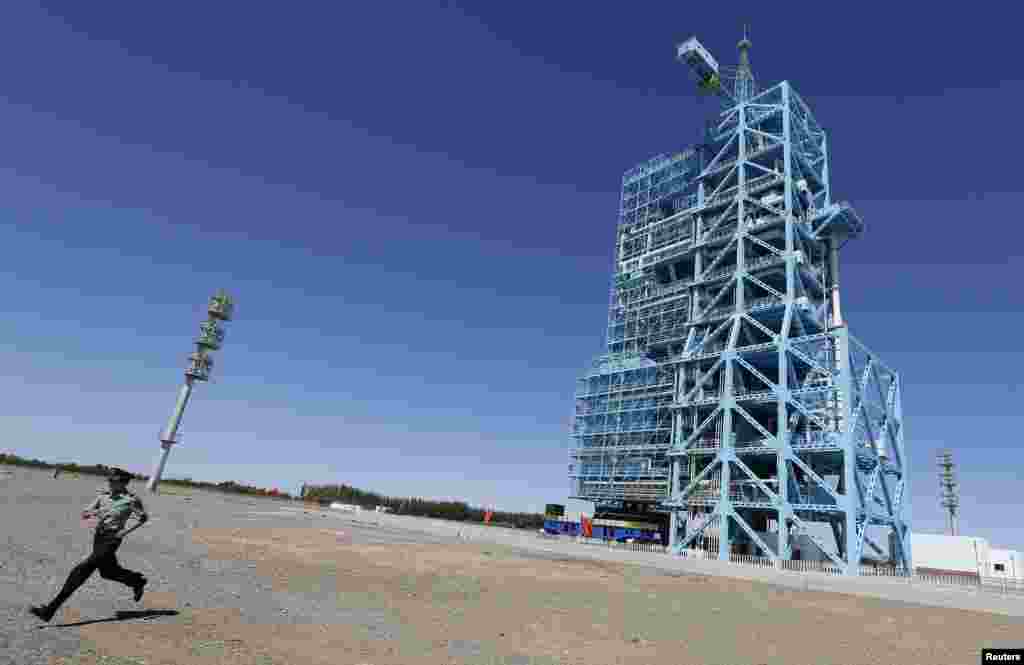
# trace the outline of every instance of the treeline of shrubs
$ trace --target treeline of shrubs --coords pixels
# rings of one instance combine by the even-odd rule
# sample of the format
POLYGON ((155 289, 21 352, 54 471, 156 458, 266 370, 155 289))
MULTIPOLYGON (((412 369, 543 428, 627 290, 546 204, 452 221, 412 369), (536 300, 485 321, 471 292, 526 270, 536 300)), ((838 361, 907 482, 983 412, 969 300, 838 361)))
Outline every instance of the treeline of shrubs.
MULTIPOLYGON (((373 509, 380 505, 386 507, 396 514, 426 517, 464 522, 483 522, 487 510, 456 501, 438 501, 419 498, 396 498, 365 491, 346 485, 306 485, 303 498, 325 504, 336 502, 359 506, 366 509, 373 509)), ((497 511, 492 511, 490 524, 500 526, 524 529, 539 529, 543 527, 544 518, 541 514, 497 511)))
POLYGON ((0 453, 0 464, 43 469, 58 469, 62 472, 102 476, 106 476, 109 471, 110 467, 100 464, 96 465, 79 465, 75 463, 60 464, 47 462, 36 459, 29 459, 20 457, 16 455, 0 453))
MULTIPOLYGON (((27 459, 11 454, 0 453, 0 465, 7 465, 43 469, 58 470, 62 473, 99 476, 104 478, 109 471, 110 467, 101 464, 93 465, 80 465, 76 463, 51 463, 35 459, 27 459)), ((161 485, 172 485, 258 496, 274 496, 282 498, 292 498, 286 493, 242 484, 231 481, 223 481, 218 483, 198 481, 189 478, 179 479, 171 478, 161 480, 161 485)), ((148 476, 137 474, 131 474, 135 480, 148 480, 148 476)))
POLYGON ((174 485, 240 494, 258 496, 267 496, 288 499, 292 498, 290 494, 274 489, 263 488, 237 483, 233 481, 224 481, 216 483, 201 481, 196 481, 190 478, 178 479, 161 479, 161 485, 174 485))
MULTIPOLYGON (((464 502, 450 501, 437 501, 418 498, 395 498, 343 485, 305 485, 303 498, 325 504, 336 502, 355 505, 371 510, 383 505, 395 514, 426 517, 464 522, 483 522, 487 511, 483 508, 473 507, 464 502)), ((194 488, 256 496, 268 496, 289 499, 294 498, 287 493, 242 484, 232 481, 224 481, 217 483, 183 479, 163 479, 160 484, 194 488)), ((0 453, 0 464, 33 468, 59 470, 63 473, 74 473, 87 475, 106 476, 110 467, 101 464, 87 465, 51 463, 36 459, 23 458, 16 455, 0 453)), ((514 512, 492 511, 490 525, 524 529, 539 529, 543 527, 544 518, 541 514, 514 512)), ((148 480, 148 476, 133 474, 135 480, 148 480)))

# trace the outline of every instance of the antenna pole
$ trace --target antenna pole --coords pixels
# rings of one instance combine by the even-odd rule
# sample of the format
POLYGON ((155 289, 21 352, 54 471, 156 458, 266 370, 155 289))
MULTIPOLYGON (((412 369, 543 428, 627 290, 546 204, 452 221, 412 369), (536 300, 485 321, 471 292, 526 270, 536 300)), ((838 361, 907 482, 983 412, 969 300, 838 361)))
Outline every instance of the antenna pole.
POLYGON ((750 100, 754 95, 754 80, 749 58, 749 50, 752 46, 752 42, 748 39, 748 26, 744 25, 743 39, 737 45, 739 52, 739 63, 736 74, 734 95, 739 102, 750 100))
POLYGON ((233 318, 234 301, 221 290, 210 299, 207 307, 208 319, 200 325, 200 335, 195 341, 196 351, 189 356, 190 365, 185 371, 185 382, 181 390, 170 420, 160 437, 161 445, 161 453, 146 487, 152 493, 156 494, 172 447, 178 440, 177 433, 195 381, 208 381, 214 363, 209 353, 220 348, 224 340, 225 332, 219 325, 219 321, 229 321, 233 318))
POLYGON ((946 523, 949 535, 958 536, 959 489, 955 474, 955 465, 952 458, 952 451, 948 449, 942 449, 937 452, 937 463, 940 487, 940 504, 947 514, 946 523))

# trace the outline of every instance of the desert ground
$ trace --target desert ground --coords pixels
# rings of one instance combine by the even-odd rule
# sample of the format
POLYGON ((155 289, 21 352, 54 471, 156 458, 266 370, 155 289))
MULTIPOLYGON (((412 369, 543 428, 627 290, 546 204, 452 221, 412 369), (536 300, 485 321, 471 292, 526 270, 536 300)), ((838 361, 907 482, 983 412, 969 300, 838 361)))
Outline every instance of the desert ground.
POLYGON ((46 472, 12 468, 0 477, 4 537, 0 545, 0 664, 199 665, 210 663, 277 665, 523 664, 687 664, 754 665, 959 664, 979 662, 982 647, 1024 647, 1024 618, 815 591, 613 561, 397 528, 392 522, 358 523, 343 515, 304 510, 295 504, 193 491, 174 491, 151 497, 135 485, 154 519, 129 537, 119 553, 121 564, 147 574, 151 585, 138 605, 128 590, 94 576, 47 626, 25 612, 30 604, 47 601, 91 544, 77 513, 104 481, 90 477, 54 479, 46 472))

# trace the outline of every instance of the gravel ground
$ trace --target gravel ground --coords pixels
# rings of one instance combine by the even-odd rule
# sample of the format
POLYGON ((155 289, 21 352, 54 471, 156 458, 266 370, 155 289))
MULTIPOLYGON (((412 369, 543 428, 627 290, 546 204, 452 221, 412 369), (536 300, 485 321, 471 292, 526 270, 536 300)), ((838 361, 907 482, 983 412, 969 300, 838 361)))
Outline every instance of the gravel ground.
POLYGON ((118 553, 122 565, 148 575, 151 583, 141 604, 132 602, 129 590, 94 576, 46 627, 26 613, 27 606, 51 598, 73 565, 87 554, 90 540, 77 515, 103 481, 90 477, 53 479, 44 472, 13 469, 13 477, 0 477, 4 531, 0 546, 0 665, 257 664, 262 665, 452 663, 670 663, 771 664, 974 663, 983 646, 1024 646, 1024 619, 782 587, 670 569, 667 563, 645 566, 581 557, 570 549, 516 534, 504 544, 460 541, 457 528, 424 520, 385 517, 369 525, 337 514, 308 513, 295 504, 198 492, 150 496, 136 486, 152 516, 151 524, 131 535, 118 553))
POLYGON ((74 657, 84 649, 76 629, 84 622, 110 621, 120 612, 131 620, 151 622, 174 621, 185 611, 230 607, 240 609, 240 619, 251 624, 288 623, 358 624, 382 635, 395 630, 378 612, 361 612, 336 607, 333 579, 327 574, 316 587, 297 593, 274 591, 266 581, 253 580, 253 562, 245 560, 226 561, 211 559, 207 547, 194 541, 193 532, 211 530, 324 527, 345 533, 344 542, 364 544, 452 544, 457 538, 405 532, 394 528, 369 527, 330 515, 310 515, 298 508, 283 513, 277 506, 283 502, 221 495, 211 492, 194 492, 191 502, 176 494, 148 495, 139 482, 131 488, 142 497, 152 518, 149 524, 128 537, 117 553, 121 566, 144 573, 149 579, 145 600, 169 593, 182 600, 180 606, 148 608, 133 602, 130 590, 94 575, 65 605, 50 625, 36 631, 39 621, 25 613, 29 605, 48 601, 59 589, 71 568, 90 553, 92 533, 81 525, 80 511, 106 482, 91 476, 52 478, 52 473, 11 467, 9 477, 0 476, 0 502, 4 525, 0 560, 0 665, 49 665, 55 657, 74 657))

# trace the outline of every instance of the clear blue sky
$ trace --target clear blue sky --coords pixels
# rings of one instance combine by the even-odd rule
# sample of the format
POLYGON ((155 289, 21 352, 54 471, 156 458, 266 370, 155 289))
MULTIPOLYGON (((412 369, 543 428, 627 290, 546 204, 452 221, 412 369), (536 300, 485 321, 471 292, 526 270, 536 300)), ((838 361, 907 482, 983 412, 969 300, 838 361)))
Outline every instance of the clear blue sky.
POLYGON ((1021 325, 1020 133, 1012 130, 1024 98, 1019 62, 1008 55, 1019 25, 973 5, 970 14, 930 6, 927 27, 913 8, 888 3, 883 17, 858 5, 840 15, 776 16, 654 4, 534 3, 291 3, 78 3, 6 4, 0 37, 0 243, 3 254, 0 354, 4 449, 47 459, 115 464, 148 473, 209 293, 228 287, 239 302, 212 384, 198 387, 168 473, 292 488, 303 481, 343 482, 392 494, 459 498, 509 509, 536 509, 566 496, 568 425, 575 377, 602 346, 620 176, 636 162, 695 142, 712 102, 696 99, 685 68, 673 62, 673 44, 695 32, 723 61, 732 62, 743 21, 751 21, 755 72, 762 83, 791 80, 830 132, 834 195, 852 201, 868 225, 867 234, 844 250, 844 309, 855 334, 902 372, 916 531, 942 530, 933 455, 940 445, 954 448, 963 483, 963 530, 1021 550, 1021 325))

